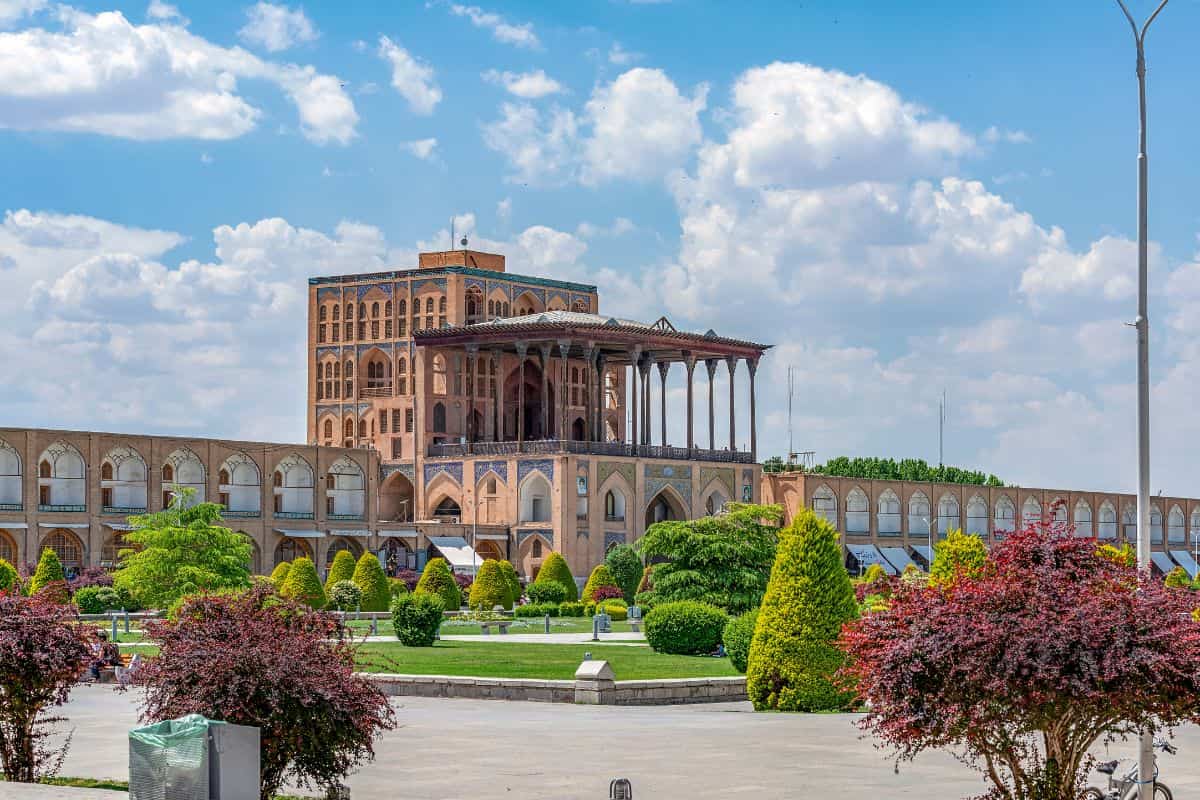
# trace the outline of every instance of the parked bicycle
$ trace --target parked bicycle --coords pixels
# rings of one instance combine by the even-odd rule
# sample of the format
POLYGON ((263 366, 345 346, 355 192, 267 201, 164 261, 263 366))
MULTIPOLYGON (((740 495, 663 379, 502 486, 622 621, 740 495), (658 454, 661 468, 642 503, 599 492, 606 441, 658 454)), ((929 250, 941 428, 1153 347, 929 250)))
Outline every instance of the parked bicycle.
MULTIPOLYGON (((1089 787, 1081 793, 1080 800, 1136 800, 1138 793, 1138 764, 1136 760, 1130 761, 1124 760, 1132 765, 1119 777, 1117 771, 1123 760, 1112 760, 1097 765, 1095 771, 1108 776, 1107 791, 1096 787, 1089 787)), ((1153 800, 1173 800, 1173 796, 1168 787, 1157 780, 1159 773, 1156 756, 1153 779, 1153 800)), ((1165 740, 1156 740, 1153 748, 1174 755, 1178 749, 1165 740)))

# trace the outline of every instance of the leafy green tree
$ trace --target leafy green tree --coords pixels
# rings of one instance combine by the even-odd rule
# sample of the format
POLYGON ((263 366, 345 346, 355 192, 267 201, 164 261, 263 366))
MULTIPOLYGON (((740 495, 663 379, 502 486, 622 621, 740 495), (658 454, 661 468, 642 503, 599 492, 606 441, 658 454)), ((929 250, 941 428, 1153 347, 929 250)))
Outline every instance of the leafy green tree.
POLYGON ((341 550, 336 553, 325 580, 326 594, 336 582, 352 580, 355 572, 356 561, 353 555, 347 550, 341 550))
POLYGON ((605 559, 605 563, 624 595, 627 602, 633 603, 643 572, 642 562, 636 551, 630 546, 626 544, 619 544, 612 548, 608 553, 605 559))
MULTIPOLYGON (((997 486, 1005 485, 998 477, 980 471, 968 470, 952 466, 939 465, 935 467, 920 459, 902 459, 863 457, 850 458, 842 456, 832 459, 824 464, 813 467, 808 472, 832 476, 868 479, 898 480, 997 486)), ((779 469, 767 470, 764 464, 765 471, 784 471, 779 469)))
POLYGON ((499 562, 493 559, 486 559, 480 567, 471 586, 469 600, 469 607, 473 610, 491 611, 496 605, 506 609, 512 606, 511 588, 505 578, 499 562))
POLYGON ((585 603, 596 599, 595 595, 596 591, 602 587, 608 587, 619 590, 620 588, 607 565, 602 563, 596 566, 591 573, 582 593, 581 598, 585 603))
POLYGON ((758 607, 765 591, 775 553, 782 510, 779 506, 731 503, 726 514, 689 521, 664 521, 652 525, 636 546, 643 560, 666 559, 654 567, 652 589, 637 596, 648 605, 685 600, 695 600, 717 606, 735 615, 758 607))
POLYGON ((388 611, 391 599, 391 586, 377 556, 368 551, 359 558, 353 570, 351 580, 362 590, 361 607, 362 611, 379 612, 388 611))
POLYGON ((66 603, 65 590, 65 577, 63 568, 56 552, 50 548, 44 548, 35 571, 30 582, 29 589, 30 596, 38 594, 48 587, 60 586, 59 593, 65 595, 58 600, 66 603))
POLYGON ((563 557, 557 552, 551 552, 543 562, 536 577, 535 582, 548 580, 556 582, 563 586, 566 591, 566 601, 571 602, 579 600, 579 591, 569 566, 563 557))
POLYGON ((16 589, 19 593, 20 585, 19 573, 13 565, 4 559, 0 559, 0 593, 7 592, 16 589))
POLYGON ((286 581, 291 566, 290 562, 282 562, 275 567, 269 578, 270 583, 273 585, 276 592, 281 591, 283 586, 286 581))
POLYGON ((282 596, 315 609, 322 609, 327 603, 327 598, 312 560, 306 557, 299 557, 292 563, 288 576, 280 593, 282 596))
POLYGON ((436 595, 442 599, 444 609, 457 611, 462 605, 461 591, 458 586, 449 567, 443 558, 437 557, 428 561, 417 584, 414 594, 431 594, 436 595))
POLYGON ((171 507, 160 512, 130 517, 133 530, 125 534, 125 541, 136 547, 120 550, 121 568, 114 574, 114 586, 128 592, 142 607, 164 609, 182 597, 203 592, 250 587, 249 565, 253 549, 245 536, 220 525, 222 505, 204 502, 187 508, 192 489, 177 493, 171 507))
POLYGON ((361 607, 363 592, 352 580, 341 580, 328 587, 326 591, 328 608, 346 612, 354 611, 361 607))
POLYGON ((837 643, 843 624, 858 617, 858 610, 849 576, 844 568, 836 530, 826 521, 805 508, 782 533, 770 580, 758 617, 747 663, 747 692, 756 709, 811 712, 849 709, 856 695, 835 684, 834 677, 845 661, 837 643))
POLYGON ((522 593, 522 588, 519 577, 513 565, 508 560, 503 560, 498 563, 508 585, 513 605, 520 601, 522 593))
POLYGON ((987 560, 987 549, 980 537, 973 534, 965 534, 960 530, 950 530, 945 539, 936 543, 934 547, 934 559, 930 572, 930 584, 936 586, 946 586, 953 582, 961 575, 976 577, 982 572, 987 560))

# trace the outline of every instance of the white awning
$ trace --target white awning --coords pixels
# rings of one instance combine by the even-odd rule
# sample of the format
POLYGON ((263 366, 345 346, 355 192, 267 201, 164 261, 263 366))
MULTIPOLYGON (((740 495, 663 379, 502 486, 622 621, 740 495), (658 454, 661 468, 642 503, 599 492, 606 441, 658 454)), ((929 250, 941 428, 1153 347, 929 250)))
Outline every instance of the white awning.
POLYGON ((332 529, 328 531, 329 536, 340 537, 370 537, 370 531, 365 529, 332 529))
POLYGON ((474 539, 481 540, 504 541, 508 541, 509 537, 507 533, 478 533, 474 535, 474 539))
POLYGON ((414 530, 388 530, 380 529, 377 534, 381 537, 406 538, 416 539, 419 537, 419 533, 414 530))
POLYGON ((1153 563, 1164 575, 1170 572, 1174 567, 1174 565, 1166 553, 1159 551, 1151 551, 1151 559, 1153 563))
POLYGON ((878 564, 889 575, 896 575, 897 571, 883 556, 875 545, 867 544, 847 544, 846 548, 858 562, 864 571, 872 564, 878 564))
POLYGON ((934 554, 933 548, 927 545, 912 545, 911 549, 926 562, 927 565, 932 566, 934 554))
POLYGON ((136 529, 133 526, 126 523, 117 523, 103 522, 103 526, 115 531, 131 531, 136 529))
POLYGON ((1197 564, 1191 553, 1185 550, 1171 550, 1170 554, 1174 561, 1185 569, 1188 573, 1190 577, 1195 578, 1200 570, 1200 564, 1197 564))
POLYGON ((462 570, 474 570, 482 561, 463 537, 429 537, 429 541, 443 556, 452 567, 462 570))
POLYGON ((324 532, 316 530, 302 530, 284 529, 274 528, 275 532, 290 538, 324 538, 324 532))
POLYGON ((28 528, 28 524, 23 522, 0 520, 0 528, 9 529, 24 529, 28 528))
POLYGON ((82 529, 90 529, 90 523, 55 523, 39 522, 39 527, 48 528, 82 529))
POLYGON ((881 547, 880 551, 884 557, 897 571, 902 573, 909 565, 917 566, 902 547, 881 547))

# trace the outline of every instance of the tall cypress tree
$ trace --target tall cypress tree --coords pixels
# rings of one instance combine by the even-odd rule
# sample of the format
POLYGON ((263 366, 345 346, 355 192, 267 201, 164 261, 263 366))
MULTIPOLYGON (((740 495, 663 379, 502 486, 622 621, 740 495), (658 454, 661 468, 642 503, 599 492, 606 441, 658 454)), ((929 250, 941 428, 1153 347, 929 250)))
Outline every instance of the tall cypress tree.
POLYGON ((341 550, 336 553, 327 575, 325 583, 325 589, 327 594, 333 585, 339 581, 352 580, 355 572, 356 560, 348 550, 341 550))
POLYGON ((354 566, 350 579, 362 592, 360 607, 362 611, 377 612, 389 610, 391 598, 391 587, 377 556, 369 551, 365 551, 354 566))
POLYGON ((857 606, 849 577, 844 567, 836 529, 810 511, 804 509, 782 533, 750 649, 747 671, 747 692, 756 709, 812 712, 847 709, 854 703, 856 694, 839 690, 833 683, 833 675, 843 664, 843 655, 836 642, 844 623, 857 617, 857 606))

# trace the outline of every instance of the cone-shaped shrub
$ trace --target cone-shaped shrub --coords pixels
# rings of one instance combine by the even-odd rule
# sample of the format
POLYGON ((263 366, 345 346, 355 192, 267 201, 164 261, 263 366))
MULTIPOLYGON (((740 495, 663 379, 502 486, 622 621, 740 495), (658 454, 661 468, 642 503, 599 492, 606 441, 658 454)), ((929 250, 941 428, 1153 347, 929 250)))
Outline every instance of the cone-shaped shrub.
POLYGON ((276 592, 281 592, 286 581, 291 567, 290 562, 283 562, 276 566, 269 577, 270 581, 274 587, 276 592))
MULTIPOLYGON (((1164 583, 1168 588, 1191 588, 1192 582, 1186 570, 1181 566, 1176 566, 1165 576, 1164 583)), ((0 588, 2 588, 2 578, 0 578, 0 588)))
POLYGON ((319 579, 313 562, 308 557, 299 557, 292 563, 280 594, 285 597, 317 609, 323 608, 326 604, 327 600, 324 589, 319 579))
POLYGON ((758 617, 747 664, 747 692, 756 709, 812 712, 847 709, 855 702, 855 693, 839 690, 832 679, 845 660, 836 642, 844 623, 857 617, 857 606, 851 582, 842 562, 837 531, 822 518, 807 510, 798 514, 791 525, 782 532, 763 602, 758 617))
POLYGON ((593 570, 583 590, 582 599, 585 602, 597 599, 594 592, 602 587, 609 587, 618 591, 623 597, 623 592, 606 564, 599 564, 593 570))
POLYGON ((420 593, 437 595, 442 599, 444 609, 457 611, 461 606, 461 593, 445 560, 439 557, 428 560, 414 593, 420 593))
POLYGON ((332 586, 338 582, 352 580, 355 572, 355 560, 352 554, 347 550, 341 550, 336 553, 326 577, 325 588, 327 595, 332 586))
POLYGON ((513 604, 517 603, 521 600, 522 590, 521 583, 514 566, 508 560, 503 560, 498 563, 509 589, 513 604))
POLYGON ((566 601, 571 602, 579 599, 579 591, 567 562, 558 552, 551 552, 543 562, 537 574, 536 581, 553 581, 562 585, 566 591, 566 601))
POLYGON ((13 590, 14 588, 19 589, 19 574, 13 565, 4 559, 0 559, 0 593, 13 590))
POLYGON ((472 610, 479 610, 490 611, 496 606, 504 608, 510 608, 512 604, 511 590, 498 561, 491 559, 486 559, 480 567, 470 590, 469 605, 472 610))
MULTIPOLYGON (((52 584, 62 584, 61 593, 65 594, 65 577, 61 563, 55 551, 49 548, 44 548, 35 571, 30 583, 29 592, 33 596, 52 584)), ((67 598, 63 597, 61 601, 65 602, 67 598)))
POLYGON ((362 591, 361 606, 361 611, 378 612, 388 611, 391 599, 391 588, 386 575, 376 555, 367 550, 358 560, 352 574, 352 581, 362 591))
POLYGON ((643 574, 643 567, 641 559, 633 548, 625 544, 619 544, 611 549, 605 558, 605 562, 628 603, 632 603, 643 574))
POLYGON ((987 550, 980 536, 972 534, 965 534, 960 530, 950 530, 945 539, 934 545, 934 560, 930 570, 930 585, 945 586, 951 584, 961 573, 971 577, 977 576, 983 569, 987 559, 987 550))

